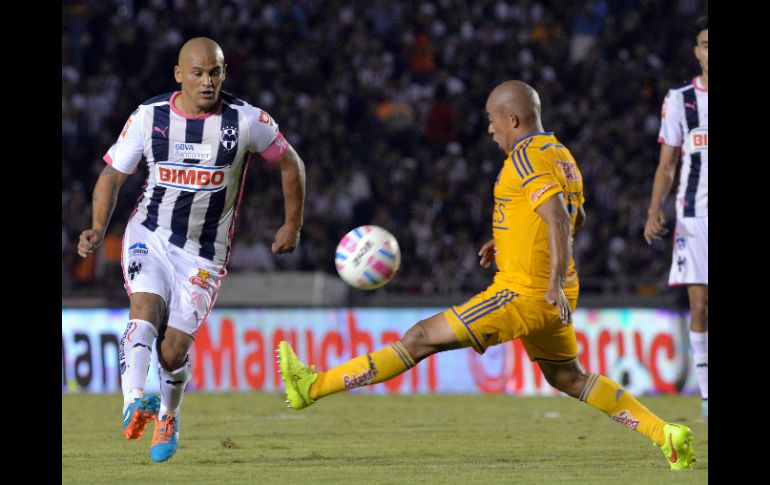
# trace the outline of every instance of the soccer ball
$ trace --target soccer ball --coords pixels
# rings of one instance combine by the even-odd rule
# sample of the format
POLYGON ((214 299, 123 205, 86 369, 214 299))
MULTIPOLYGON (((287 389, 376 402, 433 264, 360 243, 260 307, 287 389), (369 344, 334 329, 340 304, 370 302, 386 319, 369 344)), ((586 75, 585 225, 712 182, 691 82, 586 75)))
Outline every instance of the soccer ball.
POLYGON ((370 290, 378 288, 384 285, 393 278, 399 267, 401 258, 398 242, 392 234, 379 226, 369 225, 364 225, 350 231, 342 238, 337 247, 335 258, 336 268, 341 278, 352 287, 364 290, 370 290))

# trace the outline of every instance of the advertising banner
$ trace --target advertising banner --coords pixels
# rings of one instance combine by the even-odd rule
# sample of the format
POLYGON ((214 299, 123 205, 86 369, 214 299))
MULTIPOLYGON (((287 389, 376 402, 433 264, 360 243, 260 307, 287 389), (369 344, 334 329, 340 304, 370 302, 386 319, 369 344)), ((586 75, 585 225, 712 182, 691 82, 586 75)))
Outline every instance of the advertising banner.
MULTIPOLYGON (((393 343, 413 324, 442 310, 438 308, 222 309, 213 310, 197 334, 191 354, 193 378, 186 389, 214 392, 247 391, 276 391, 282 389, 274 352, 280 340, 289 340, 302 360, 322 370, 335 366, 351 358, 393 343)), ((697 394, 697 386, 689 357, 685 324, 686 314, 654 309, 581 309, 573 314, 582 366, 589 371, 607 375, 624 385, 628 391, 637 394, 680 393, 697 394)), ((546 382, 538 366, 530 362, 522 344, 518 340, 487 349, 483 357, 471 349, 444 352, 430 357, 411 370, 392 380, 352 392, 395 393, 502 393, 516 395, 559 395, 546 382)), ((120 393, 118 358, 119 341, 128 323, 128 311, 124 309, 62 309, 62 392, 120 393)), ((155 351, 145 391, 158 393, 157 361, 155 351)))

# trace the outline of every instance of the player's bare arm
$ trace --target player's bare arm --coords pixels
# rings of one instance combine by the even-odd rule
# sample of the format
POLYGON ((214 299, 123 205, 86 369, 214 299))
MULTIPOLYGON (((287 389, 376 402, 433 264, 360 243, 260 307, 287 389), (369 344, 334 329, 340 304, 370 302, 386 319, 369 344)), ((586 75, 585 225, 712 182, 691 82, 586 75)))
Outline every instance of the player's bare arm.
POLYGON ((572 225, 570 216, 563 201, 563 194, 559 193, 551 197, 537 208, 536 212, 548 225, 548 244, 551 264, 550 268, 549 287, 545 294, 545 299, 550 305, 555 305, 559 308, 561 321, 567 326, 571 321, 571 309, 568 301, 563 291, 563 286, 566 276, 571 255, 570 237, 572 233, 572 225))
POLYGON ((305 168, 303 162, 295 150, 289 145, 285 153, 277 162, 281 175, 285 209, 285 222, 277 231, 271 249, 274 254, 291 252, 297 247, 300 237, 300 232, 303 222, 303 218, 305 191, 305 168))
POLYGON ((100 174, 93 191, 92 200, 92 227, 83 231, 80 236, 78 247, 78 254, 84 258, 102 245, 106 230, 117 200, 119 189, 128 176, 107 164, 100 174))
POLYGON ((663 204, 673 185, 677 164, 679 157, 681 148, 665 144, 661 144, 660 159, 655 175, 651 200, 644 232, 644 237, 648 244, 652 244, 653 240, 660 239, 669 232, 665 227, 665 217, 662 210, 663 204))

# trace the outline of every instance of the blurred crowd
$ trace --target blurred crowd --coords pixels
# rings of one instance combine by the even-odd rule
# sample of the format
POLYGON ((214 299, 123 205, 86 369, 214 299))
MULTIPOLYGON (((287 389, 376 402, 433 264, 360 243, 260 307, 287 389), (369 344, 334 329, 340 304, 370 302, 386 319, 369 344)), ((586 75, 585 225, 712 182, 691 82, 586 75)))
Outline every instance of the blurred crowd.
POLYGON ((64 290, 106 288, 105 281, 120 283, 120 237, 147 174, 144 167, 124 183, 103 250, 96 257, 83 260, 76 255, 77 235, 90 225, 90 194, 104 163, 101 159, 136 106, 152 96, 178 89, 172 74, 179 48, 188 38, 203 35, 217 40, 226 55, 227 77, 223 89, 269 112, 306 163, 307 181, 305 224, 299 249, 291 255, 273 256, 268 249, 284 215, 279 173, 257 157, 250 164, 229 267, 229 271, 319 270, 334 274, 333 254, 338 240, 351 229, 362 224, 377 224, 395 233, 403 253, 400 274, 383 291, 427 295, 475 292, 489 283, 492 271, 479 268, 477 251, 491 237, 492 187, 504 155, 487 134, 486 96, 501 80, 522 79, 540 92, 544 129, 551 131, 572 151, 584 175, 587 221, 575 238, 574 253, 584 292, 653 294, 664 290, 670 262, 671 239, 648 247, 642 236, 659 150, 657 139, 662 101, 669 87, 683 85, 700 71, 693 54, 695 19, 706 14, 707 3, 696 0, 487 1, 432 0, 409 2, 370 0, 363 2, 292 0, 265 2, 241 0, 88 0, 63 2, 62 55, 62 269, 64 290))

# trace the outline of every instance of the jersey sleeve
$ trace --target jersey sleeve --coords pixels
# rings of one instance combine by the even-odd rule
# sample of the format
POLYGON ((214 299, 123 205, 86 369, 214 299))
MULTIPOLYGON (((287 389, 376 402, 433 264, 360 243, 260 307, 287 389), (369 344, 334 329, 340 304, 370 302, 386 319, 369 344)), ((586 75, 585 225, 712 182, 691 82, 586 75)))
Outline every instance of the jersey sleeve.
POLYGON ((681 94, 673 90, 670 90, 663 102, 661 117, 661 126, 657 142, 672 146, 682 146, 684 141, 684 136, 680 120, 683 115, 682 112, 683 108, 681 94))
POLYGON ((553 195, 564 191, 551 165, 537 149, 530 150, 525 148, 515 152, 512 156, 512 162, 515 170, 509 172, 512 178, 511 183, 515 186, 520 187, 534 211, 553 195))
POLYGON ((575 184, 577 192, 579 192, 578 201, 579 206, 585 206, 585 194, 583 188, 583 180, 582 173, 578 166, 575 162, 574 167, 577 174, 579 182, 576 182, 575 184))
POLYGON ((288 143, 280 132, 277 122, 265 111, 251 106, 245 112, 249 128, 249 132, 248 141, 249 151, 260 153, 267 161, 271 162, 276 160, 282 156, 288 148, 288 143))
POLYGON ((103 157, 104 161, 120 172, 127 174, 135 173, 139 163, 143 157, 145 138, 143 131, 143 123, 144 111, 140 108, 133 113, 129 117, 116 141, 103 157))

